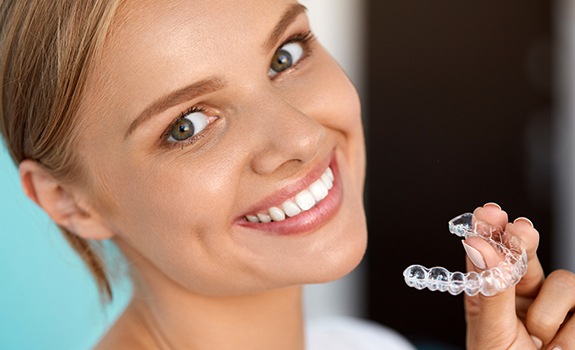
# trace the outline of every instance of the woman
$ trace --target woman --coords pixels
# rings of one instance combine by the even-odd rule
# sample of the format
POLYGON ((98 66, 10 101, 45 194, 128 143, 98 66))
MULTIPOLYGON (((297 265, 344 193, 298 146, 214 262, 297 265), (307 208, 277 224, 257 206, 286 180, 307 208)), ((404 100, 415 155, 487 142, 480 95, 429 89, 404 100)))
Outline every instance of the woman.
MULTIPOLYGON (((305 344, 301 307, 301 285, 334 280, 350 272, 362 258, 367 241, 362 199, 364 171, 364 149, 358 96, 346 76, 311 34, 304 7, 292 0, 242 1, 90 1, 82 2, 8 1, 2 2, 2 132, 18 168, 25 193, 48 213, 88 264, 104 294, 111 295, 106 271, 93 243, 111 238, 129 261, 135 290, 133 301, 97 348, 102 349, 303 349, 305 344)), ((537 233, 527 220, 519 219, 507 229, 527 241, 530 263, 528 274, 518 287, 491 298, 468 298, 469 349, 532 349, 536 343, 567 348, 574 346, 569 326, 560 327, 575 303, 565 289, 575 290, 572 275, 564 271, 544 281, 536 255, 537 233), (548 312, 547 322, 538 323, 548 312)), ((477 217, 505 227, 507 216, 492 203, 476 210, 477 217)), ((477 246, 484 262, 493 264, 489 252, 477 246)), ((381 346, 403 346, 395 339, 382 341, 381 346)))

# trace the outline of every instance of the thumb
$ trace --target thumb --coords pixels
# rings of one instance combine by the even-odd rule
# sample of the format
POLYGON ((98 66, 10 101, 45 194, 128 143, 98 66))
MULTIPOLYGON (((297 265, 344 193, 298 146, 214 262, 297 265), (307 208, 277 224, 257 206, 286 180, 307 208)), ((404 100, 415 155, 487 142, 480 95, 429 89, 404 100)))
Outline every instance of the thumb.
MULTIPOLYGON (((487 349, 505 348, 510 339, 515 339, 515 334, 509 334, 513 330, 517 331, 517 319, 515 307, 515 286, 488 297, 479 294, 472 297, 465 295, 465 301, 466 317, 468 325, 468 345, 473 344, 470 348, 487 349)), ((486 269, 494 268, 504 259, 489 243, 478 237, 470 237, 463 242, 467 255, 467 267, 468 271, 482 272, 486 269)))

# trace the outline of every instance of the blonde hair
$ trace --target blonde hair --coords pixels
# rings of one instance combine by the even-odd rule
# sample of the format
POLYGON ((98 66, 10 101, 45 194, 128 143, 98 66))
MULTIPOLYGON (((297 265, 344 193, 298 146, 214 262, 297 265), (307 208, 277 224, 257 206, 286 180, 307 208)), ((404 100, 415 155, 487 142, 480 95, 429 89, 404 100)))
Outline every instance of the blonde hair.
MULTIPOLYGON (((63 181, 78 182, 83 178, 83 169, 74 152, 74 129, 77 125, 79 104, 94 59, 100 52, 119 0, 26 0, 1 0, 0 5, 0 129, 13 160, 17 164, 26 159, 35 160, 55 177, 63 181)), ((107 300, 112 300, 112 291, 102 255, 102 246, 97 242, 87 241, 61 227, 63 234, 74 250, 78 252, 96 281, 101 296, 107 300)))

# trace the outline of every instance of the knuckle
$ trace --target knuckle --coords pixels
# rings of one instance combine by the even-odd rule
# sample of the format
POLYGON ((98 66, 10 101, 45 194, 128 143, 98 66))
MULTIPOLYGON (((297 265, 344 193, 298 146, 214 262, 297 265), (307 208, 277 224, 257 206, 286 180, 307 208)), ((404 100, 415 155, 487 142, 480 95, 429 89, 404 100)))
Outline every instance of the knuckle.
POLYGON ((537 334, 547 334, 551 332, 557 328, 557 321, 552 312, 547 312, 550 311, 543 308, 531 307, 527 312, 526 325, 527 329, 532 333, 537 334))
POLYGON ((566 291, 571 290, 575 290, 575 274, 569 271, 565 270, 554 270, 547 278, 546 283, 553 283, 557 287, 563 289, 566 291))

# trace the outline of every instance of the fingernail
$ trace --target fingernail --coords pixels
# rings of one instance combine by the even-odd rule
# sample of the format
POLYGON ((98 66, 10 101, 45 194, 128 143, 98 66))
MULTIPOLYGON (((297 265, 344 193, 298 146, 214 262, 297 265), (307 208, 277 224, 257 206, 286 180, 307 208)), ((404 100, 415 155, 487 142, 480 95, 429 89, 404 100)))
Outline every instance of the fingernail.
POLYGON ((515 222, 513 223, 517 223, 518 221, 522 221, 527 222, 533 229, 534 225, 533 223, 530 219, 523 217, 519 217, 513 221, 515 222))
POLYGON ((485 208, 486 207, 490 207, 488 206, 494 207, 500 210, 502 209, 501 206, 496 203, 492 202, 488 202, 490 203, 486 203, 483 207, 485 208))
POLYGON ((562 350, 560 347, 556 346, 555 346, 551 349, 554 350, 562 350))
POLYGON ((463 245, 467 255, 470 259, 474 265, 481 269, 485 269, 486 268, 486 264, 481 252, 476 249, 465 243, 465 241, 461 241, 463 245))
MULTIPOLYGON (((541 349, 543 345, 542 339, 541 341, 538 337, 532 335, 531 337, 534 344, 537 349, 541 349)), ((555 350, 554 348, 553 350, 555 350)))

